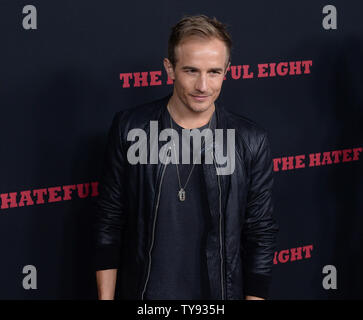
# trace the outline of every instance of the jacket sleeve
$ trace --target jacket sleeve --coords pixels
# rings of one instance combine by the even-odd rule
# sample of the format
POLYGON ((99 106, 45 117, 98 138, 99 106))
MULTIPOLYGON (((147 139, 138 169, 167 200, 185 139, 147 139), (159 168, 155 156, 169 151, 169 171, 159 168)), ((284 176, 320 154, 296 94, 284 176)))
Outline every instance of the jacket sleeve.
POLYGON ((273 185, 273 166, 267 134, 264 134, 252 160, 251 169, 251 177, 247 200, 246 215, 243 227, 242 240, 242 245, 244 253, 244 289, 245 295, 249 295, 261 297, 266 299, 268 295, 271 278, 274 252, 276 248, 276 239, 279 228, 278 223, 274 220, 273 215, 272 189, 273 185))
POLYGON ((125 218, 124 190, 125 186, 126 158, 122 145, 120 134, 120 122, 122 111, 120 111, 115 114, 110 128, 108 134, 108 138, 106 148, 104 155, 103 169, 98 188, 99 194, 95 201, 94 236, 94 252, 93 261, 95 270, 115 269, 119 267, 120 259, 121 236, 125 218))

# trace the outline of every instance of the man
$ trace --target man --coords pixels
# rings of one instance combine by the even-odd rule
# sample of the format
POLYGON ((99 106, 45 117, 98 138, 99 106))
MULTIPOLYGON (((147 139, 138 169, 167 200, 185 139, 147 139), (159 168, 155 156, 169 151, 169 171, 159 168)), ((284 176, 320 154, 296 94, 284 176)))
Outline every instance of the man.
POLYGON ((96 248, 95 265, 99 299, 115 299, 115 294, 122 299, 223 299, 267 299, 278 225, 272 217, 273 205, 271 195, 273 182, 272 162, 266 131, 251 120, 228 111, 216 102, 221 90, 223 79, 230 65, 231 39, 223 24, 215 19, 200 15, 185 17, 174 26, 169 39, 168 58, 164 58, 164 66, 168 75, 174 82, 173 92, 164 98, 116 113, 110 130, 103 175, 99 185, 99 196, 97 200, 95 231, 96 248), (212 142, 205 137, 199 152, 193 141, 191 157, 194 162, 186 163, 174 148, 183 141, 182 131, 199 132, 204 129, 212 131, 234 129, 235 166, 229 174, 219 174, 215 156, 212 163, 205 161, 209 155, 217 155, 221 148, 225 150, 216 139, 212 142), (130 142, 133 130, 138 129, 151 135, 153 120, 158 122, 157 132, 167 128, 173 128, 175 133, 169 141, 173 147, 160 153, 162 144, 154 139, 139 139, 138 147, 141 154, 147 146, 160 157, 156 164, 151 162, 151 155, 146 163, 131 163, 131 149, 136 146, 130 142), (205 162, 196 164, 194 160, 199 155, 205 162), (174 157, 172 162, 162 162, 168 157, 174 157))

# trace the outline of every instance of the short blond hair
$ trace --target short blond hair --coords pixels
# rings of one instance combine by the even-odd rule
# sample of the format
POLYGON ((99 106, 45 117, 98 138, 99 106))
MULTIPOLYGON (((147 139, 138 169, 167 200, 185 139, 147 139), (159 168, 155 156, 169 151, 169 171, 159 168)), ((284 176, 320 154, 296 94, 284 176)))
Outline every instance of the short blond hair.
POLYGON ((177 61, 175 54, 175 49, 178 44, 185 38, 192 35, 201 37, 206 38, 217 38, 223 41, 227 47, 227 51, 228 57, 226 67, 231 60, 232 41, 231 36, 227 30, 227 25, 220 22, 215 17, 211 18, 205 15, 186 15, 175 25, 171 28, 171 32, 168 43, 168 58, 174 69, 177 61))

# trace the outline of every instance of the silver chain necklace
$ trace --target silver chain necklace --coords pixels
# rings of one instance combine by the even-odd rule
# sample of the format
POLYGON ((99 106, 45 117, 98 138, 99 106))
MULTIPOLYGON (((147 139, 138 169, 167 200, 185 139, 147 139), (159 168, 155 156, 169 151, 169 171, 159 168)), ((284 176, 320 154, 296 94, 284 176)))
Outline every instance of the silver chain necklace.
MULTIPOLYGON (((179 173, 178 166, 178 160, 176 161, 176 165, 178 180, 179 186, 178 197, 180 201, 185 201, 186 197, 186 193, 185 189, 186 187, 193 170, 195 165, 195 158, 193 158, 193 165, 191 169, 185 184, 184 187, 182 187, 179 173)), ((172 137, 173 144, 174 148, 174 153, 176 156, 176 149, 174 141, 174 137, 172 137)), ((214 113, 214 111, 209 121, 208 130, 210 127, 211 123, 214 113)), ((169 110, 170 125, 172 129, 173 129, 171 116, 169 110)), ((201 150, 204 144, 205 139, 204 139, 202 144, 201 146, 201 150)))

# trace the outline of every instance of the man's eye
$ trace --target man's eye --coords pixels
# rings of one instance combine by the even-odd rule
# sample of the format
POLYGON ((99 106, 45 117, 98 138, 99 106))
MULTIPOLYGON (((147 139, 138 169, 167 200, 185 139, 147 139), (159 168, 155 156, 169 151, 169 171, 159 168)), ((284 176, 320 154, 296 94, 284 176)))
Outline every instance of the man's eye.
POLYGON ((187 70, 188 73, 194 73, 196 71, 194 70, 187 70))

